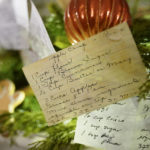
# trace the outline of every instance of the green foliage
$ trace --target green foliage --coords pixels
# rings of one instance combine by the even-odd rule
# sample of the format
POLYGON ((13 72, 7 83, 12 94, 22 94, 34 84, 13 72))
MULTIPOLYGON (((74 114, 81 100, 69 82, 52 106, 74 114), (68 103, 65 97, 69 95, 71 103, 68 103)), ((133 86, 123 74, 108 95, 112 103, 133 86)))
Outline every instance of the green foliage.
POLYGON ((10 113, 0 115, 0 134, 7 137, 10 137, 13 143, 14 143, 13 138, 22 132, 24 136, 28 136, 28 137, 35 134, 40 134, 45 135, 45 139, 41 141, 37 141, 37 142, 31 144, 29 150, 82 150, 80 149, 84 147, 83 146, 76 144, 71 144, 72 141, 74 137, 74 132, 76 125, 76 119, 72 119, 68 124, 61 123, 54 126, 48 127, 43 114, 38 103, 34 95, 28 95, 25 99, 24 103, 18 108, 17 109, 15 113, 9 114, 10 113))
POLYGON ((20 132, 24 134, 24 136, 29 136, 36 133, 43 132, 44 132, 47 127, 47 124, 45 120, 44 116, 36 99, 35 96, 31 95, 27 95, 23 103, 20 107, 18 107, 14 113, 10 114, 11 113, 1 114, 0 117, 0 133, 3 135, 5 135, 12 138, 20 133, 20 132))
POLYGON ((48 131, 48 137, 45 139, 41 141, 38 141, 30 145, 33 147, 28 150, 80 150, 84 147, 82 145, 76 144, 71 144, 72 139, 73 141, 74 136, 74 132, 76 123, 76 119, 73 119, 70 123, 66 124, 66 125, 62 123, 48 128, 47 133, 48 131))
POLYGON ((20 106, 19 106, 18 110, 20 108, 27 111, 33 112, 37 112, 41 111, 40 105, 39 104, 35 96, 33 95, 27 95, 25 98, 25 99, 22 105, 20 106))
POLYGON ((50 15, 49 17, 45 19, 45 25, 49 35, 52 41, 52 42, 56 49, 57 50, 63 49, 69 46, 70 44, 67 38, 66 33, 64 28, 63 13, 61 9, 54 3, 51 3, 49 6, 50 15))
POLYGON ((30 135, 44 131, 47 127, 47 125, 43 115, 42 112, 32 112, 26 111, 22 109, 21 109, 11 114, 4 114, 0 115, 0 133, 3 135, 5 135, 13 139, 13 137, 14 137, 20 133, 20 132, 24 134, 24 136, 30 136, 30 135))
POLYGON ((23 65, 20 57, 18 52, 14 51, 8 51, 0 50, 0 80, 7 79, 8 79, 12 80, 15 84, 17 88, 22 87, 20 86, 25 85, 27 84, 26 80, 22 71, 22 67, 23 65))
POLYGON ((150 20, 149 18, 147 19, 138 19, 134 21, 133 28, 132 30, 133 34, 135 40, 141 56, 142 56, 143 60, 144 63, 147 69, 148 74, 148 78, 144 85, 140 88, 140 92, 141 90, 139 97, 140 95, 140 99, 144 99, 148 96, 150 95, 150 20))

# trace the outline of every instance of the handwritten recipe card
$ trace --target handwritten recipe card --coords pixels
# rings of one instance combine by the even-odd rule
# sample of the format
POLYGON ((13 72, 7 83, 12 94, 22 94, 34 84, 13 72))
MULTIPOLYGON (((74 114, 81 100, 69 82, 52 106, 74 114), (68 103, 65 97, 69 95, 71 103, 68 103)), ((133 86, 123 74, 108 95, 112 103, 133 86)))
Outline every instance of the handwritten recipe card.
POLYGON ((65 49, 59 52, 39 61, 28 66, 23 68, 25 74, 40 104, 49 125, 53 125, 70 118, 76 117, 82 114, 87 113, 94 110, 130 97, 136 96, 139 91, 139 87, 145 82, 146 78, 146 71, 139 54, 137 48, 130 31, 127 23, 123 23, 110 29, 96 35, 90 38, 71 47, 65 49))
POLYGON ((83 115, 78 118, 75 136, 74 142, 97 148, 102 148, 102 150, 149 150, 150 148, 150 125, 149 127, 150 121, 150 100, 146 100, 144 101, 138 102, 138 98, 132 98, 125 100, 97 110, 92 112, 85 115, 83 115))

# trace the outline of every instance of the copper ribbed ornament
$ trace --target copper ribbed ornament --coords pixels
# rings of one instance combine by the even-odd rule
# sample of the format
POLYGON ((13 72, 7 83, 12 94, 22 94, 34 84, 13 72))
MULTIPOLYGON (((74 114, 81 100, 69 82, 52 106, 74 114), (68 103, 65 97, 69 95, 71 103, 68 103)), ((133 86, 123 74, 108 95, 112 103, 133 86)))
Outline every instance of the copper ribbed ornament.
POLYGON ((69 41, 73 44, 83 40, 97 33, 116 25, 126 21, 130 26, 131 24, 131 17, 129 11, 128 5, 125 0, 71 0, 67 9, 66 8, 65 17, 65 27, 69 41))

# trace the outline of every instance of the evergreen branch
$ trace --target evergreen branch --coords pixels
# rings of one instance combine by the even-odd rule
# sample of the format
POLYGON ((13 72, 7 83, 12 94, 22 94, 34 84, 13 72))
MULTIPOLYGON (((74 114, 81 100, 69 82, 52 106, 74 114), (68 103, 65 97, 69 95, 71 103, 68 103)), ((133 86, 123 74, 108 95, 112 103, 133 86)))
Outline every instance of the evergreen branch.
POLYGON ((22 68, 23 66, 22 61, 19 55, 19 52, 15 51, 8 51, 0 49, 0 80, 9 79, 15 83, 16 87, 17 88, 21 88, 23 86, 27 85, 27 82, 23 73, 22 68))
POLYGON ((31 146, 33 146, 28 150, 81 150, 84 146, 77 144, 71 144, 72 141, 74 137, 74 132, 76 123, 76 119, 73 119, 70 123, 66 125, 62 123, 55 126, 49 127, 49 129, 47 130, 49 134, 49 136, 45 139, 41 141, 38 141, 30 145, 31 146))
POLYGON ((0 134, 1 134, 6 137, 10 137, 13 144, 15 142, 13 138, 22 132, 25 137, 37 134, 42 134, 46 135, 44 140, 35 142, 30 145, 30 150, 68 150, 80 150, 83 146, 76 144, 71 144, 72 141, 74 137, 74 133, 76 125, 76 119, 72 119, 68 124, 61 123, 54 126, 48 127, 43 115, 42 111, 40 110, 39 105, 35 97, 34 95, 27 96, 24 102, 15 112, 11 114, 9 113, 0 115, 0 134))
POLYGON ((145 65, 147 69, 148 74, 147 77, 147 81, 141 86, 140 90, 139 99, 146 99, 146 97, 149 97, 150 93, 150 29, 149 31, 150 23, 150 19, 138 19, 134 21, 132 32, 137 45, 139 51, 145 65))
POLYGON ((50 15, 49 17, 45 19, 45 25, 49 35, 56 50, 57 51, 61 49, 63 49, 69 46, 70 46, 70 44, 66 35, 65 29, 64 26, 63 13, 61 9, 54 3, 50 3, 49 7, 50 15))

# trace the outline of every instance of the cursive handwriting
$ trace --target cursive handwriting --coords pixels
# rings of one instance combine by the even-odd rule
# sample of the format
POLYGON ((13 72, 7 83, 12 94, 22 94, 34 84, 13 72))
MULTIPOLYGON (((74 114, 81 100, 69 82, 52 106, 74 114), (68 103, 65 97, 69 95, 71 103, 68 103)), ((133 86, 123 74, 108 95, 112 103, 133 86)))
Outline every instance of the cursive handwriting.
MULTIPOLYGON (((139 87, 145 82, 146 78, 146 72, 143 64, 136 47, 132 36, 127 24, 122 24, 117 27, 108 30, 107 35, 119 32, 118 36, 121 35, 121 39, 116 41, 112 40, 103 36, 103 32, 75 45, 67 48, 39 61, 28 66, 23 69, 32 88, 41 105, 49 125, 55 124, 64 120, 79 116, 80 115, 106 106, 107 105, 112 104, 124 99, 137 95, 139 91, 139 87), (120 30, 121 27, 124 30, 120 30)), ((113 121, 117 119, 112 117, 109 120, 113 121)), ((119 121, 123 123, 123 119, 115 121, 117 122, 119 121)))

